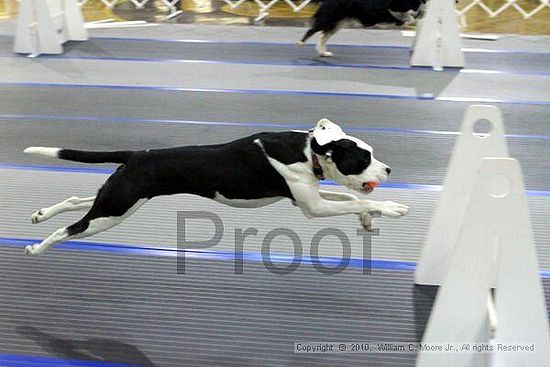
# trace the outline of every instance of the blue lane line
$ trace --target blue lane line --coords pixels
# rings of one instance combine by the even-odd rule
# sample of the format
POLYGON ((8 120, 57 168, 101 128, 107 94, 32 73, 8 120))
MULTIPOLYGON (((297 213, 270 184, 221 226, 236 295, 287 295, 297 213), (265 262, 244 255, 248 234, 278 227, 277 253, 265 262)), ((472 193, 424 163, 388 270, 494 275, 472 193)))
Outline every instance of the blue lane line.
MULTIPOLYGON (((289 46, 296 47, 295 42, 269 41, 233 41, 215 40, 193 39, 173 39, 151 38, 114 37, 104 36, 91 37, 92 40, 122 41, 126 42, 130 41, 141 42, 170 43, 187 43, 210 44, 250 45, 267 46, 289 46)), ((521 54, 550 55, 550 51, 524 50, 489 49, 470 47, 463 47, 462 51, 466 53, 486 53, 521 54)), ((339 48, 361 48, 384 49, 401 49, 408 50, 412 47, 408 45, 385 45, 363 44, 331 44, 330 47, 339 48)), ((0 36, 9 36, 13 37, 13 33, 0 32, 0 36)), ((313 43, 305 45, 305 47, 314 47, 313 43)), ((297 34, 298 39, 301 33, 297 34)), ((489 43, 494 41, 485 41, 489 43)))
MULTIPOLYGON (((186 43, 222 44, 243 45, 274 45, 295 46, 295 43, 289 42, 247 41, 219 41, 205 40, 189 39, 169 40, 165 39, 143 38, 106 37, 93 37, 92 39, 102 40, 123 41, 129 41, 152 42, 159 43, 163 42, 186 43)), ((466 53, 493 53, 516 54, 525 54, 550 55, 550 51, 538 51, 534 50, 530 51, 524 50, 487 49, 479 48, 462 48, 462 51, 466 53)), ((411 46, 405 45, 368 45, 340 44, 331 44, 330 47, 339 48, 360 48, 389 49, 402 49, 409 50, 411 46)), ((309 45, 305 45, 312 48, 313 44, 309 45)))
POLYGON ((56 166, 52 166, 30 165, 22 164, 0 163, 0 169, 11 169, 15 170, 36 171, 64 172, 71 173, 101 174, 112 174, 116 170, 109 168, 87 167, 78 167, 56 166))
MULTIPOLYGON (((236 261, 242 254, 242 259, 246 261, 257 262, 263 262, 264 259, 261 253, 246 252, 237 254, 231 251, 193 250, 177 250, 176 248, 133 245, 89 242, 85 241, 68 241, 56 246, 56 249, 83 251, 103 252, 130 255, 148 256, 175 257, 184 252, 187 258, 194 258, 204 260, 236 261)), ((372 259, 350 258, 348 267, 362 269, 368 267, 372 269, 387 270, 392 270, 413 271, 415 267, 415 262, 372 259)), ((340 258, 328 257, 319 257, 317 260, 310 256, 302 256, 301 262, 310 265, 321 263, 323 266, 332 267, 339 265, 343 259, 340 258)), ((41 241, 34 239, 10 238, 0 237, 0 246, 24 247, 41 241)), ((298 260, 293 255, 281 253, 276 254, 272 253, 266 260, 270 260, 275 263, 291 263, 298 260)))
POLYGON ((308 96, 341 97, 369 98, 432 101, 467 102, 488 103, 534 105, 550 106, 550 101, 520 100, 511 100, 488 98, 466 97, 436 97, 433 95, 401 95, 366 93, 328 92, 289 90, 246 89, 193 88, 173 87, 144 86, 134 85, 110 85, 88 84, 54 83, 26 82, 0 82, 0 87, 4 86, 9 87, 49 87, 78 89, 82 88, 95 89, 130 90, 160 91, 173 92, 199 92, 222 93, 250 94, 263 95, 289 95, 308 96))
POLYGON ((251 94, 264 95, 295 95, 318 96, 350 97, 367 98, 396 99, 423 100, 435 100, 435 96, 392 95, 368 93, 338 92, 325 92, 311 91, 289 90, 241 89, 197 88, 171 87, 148 86, 136 85, 113 85, 58 83, 24 82, 0 82, 0 86, 15 87, 49 87, 78 89, 83 88, 123 90, 137 90, 156 91, 179 92, 200 92, 223 93, 251 94))
MULTIPOLYGON (((251 65, 284 66, 309 67, 351 68, 410 71, 434 72, 430 67, 418 67, 393 65, 389 66, 371 64, 355 63, 328 63, 314 60, 294 61, 258 61, 236 60, 227 61, 221 60, 178 59, 149 58, 137 57, 106 57, 84 56, 54 55, 40 55, 40 59, 67 60, 88 60, 109 61, 132 62, 182 63, 210 64, 233 65, 251 65)), ((487 73, 521 75, 532 75, 549 76, 550 72, 521 72, 503 71, 464 69, 471 73, 487 73)), ((12 55, 8 56, 0 56, 0 58, 24 58, 27 56, 17 55, 12 55)), ((457 68, 446 68, 441 72, 451 72, 455 73, 460 70, 457 68)))
MULTIPOLYGON (((68 241, 56 246, 56 249, 76 251, 89 251, 141 256, 176 257, 180 254, 185 253, 186 258, 192 258, 202 260, 235 261, 240 258, 245 261, 256 262, 264 262, 263 254, 250 252, 238 253, 227 251, 197 250, 179 250, 175 248, 120 244, 88 242, 89 241, 68 241)), ((369 269, 413 272, 416 266, 416 262, 375 259, 350 258, 347 267, 358 269, 371 268, 369 269)), ((334 267, 341 264, 342 259, 333 257, 320 257, 316 259, 310 256, 302 256, 300 264, 315 265, 321 265, 327 267, 334 267)), ((15 247, 22 248, 36 243, 40 240, 6 237, 0 237, 0 246, 15 247)), ((265 259, 274 263, 292 263, 298 259, 290 254, 277 253, 279 254, 271 254, 265 259)), ((538 271, 542 278, 550 278, 550 270, 544 269, 538 271)))
MULTIPOLYGON (((40 115, 20 114, 16 115, 10 114, 0 114, 0 120, 5 120, 62 121, 80 121, 106 123, 145 123, 172 124, 214 126, 231 126, 261 128, 299 129, 308 130, 312 126, 307 124, 292 123, 284 124, 280 123, 242 122, 216 121, 201 121, 189 120, 167 119, 150 119, 123 117, 74 116, 44 115, 40 115)), ((344 129, 349 131, 373 133, 387 133, 409 135, 427 136, 434 135, 443 135, 458 136, 461 132, 397 128, 369 127, 362 127, 344 126, 344 129)), ((517 139, 542 140, 550 140, 550 136, 546 135, 512 134, 505 134, 507 138, 517 139)))
MULTIPOLYGON (((130 62, 182 63, 208 64, 231 65, 248 65, 281 66, 310 67, 347 68, 352 68, 382 70, 410 71, 429 72, 434 72, 432 68, 426 67, 403 65, 383 65, 359 63, 337 63, 333 62, 329 63, 316 60, 284 61, 261 61, 239 60, 212 60, 190 59, 172 59, 137 57, 108 57, 86 56, 72 56, 66 54, 62 55, 41 55, 40 59, 67 60, 88 60, 107 61, 130 62)), ((550 72, 544 71, 525 71, 503 70, 481 69, 464 69, 448 67, 438 72, 449 73, 490 74, 499 74, 531 76, 550 76, 550 72)), ((16 58, 27 57, 22 55, 12 55, 8 56, 0 56, 0 58, 16 58)))
POLYGON ((0 366, 5 367, 80 367, 138 367, 133 365, 106 362, 63 359, 50 357, 46 357, 26 355, 0 354, 0 366))
MULTIPOLYGON (((97 174, 111 174, 115 172, 115 169, 108 168, 86 167, 55 166, 39 165, 18 164, 10 163, 0 163, 0 169, 38 171, 76 173, 97 174)), ((406 183, 385 182, 376 189, 400 189, 407 190, 430 191, 441 191, 443 185, 406 183)), ((541 197, 550 197, 550 191, 542 190, 525 190, 526 196, 541 197)), ((341 185, 335 182, 329 180, 325 180, 320 183, 326 186, 337 186, 341 187, 341 185)))

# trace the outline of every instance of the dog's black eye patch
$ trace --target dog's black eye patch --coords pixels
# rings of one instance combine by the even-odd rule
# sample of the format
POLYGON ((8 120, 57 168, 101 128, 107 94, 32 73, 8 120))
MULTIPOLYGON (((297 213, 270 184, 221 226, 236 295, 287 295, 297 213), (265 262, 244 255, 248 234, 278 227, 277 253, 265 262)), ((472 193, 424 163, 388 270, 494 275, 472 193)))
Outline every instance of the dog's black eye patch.
POLYGON ((361 148, 354 142, 346 139, 342 139, 335 142, 331 143, 333 151, 332 155, 332 159, 341 173, 345 175, 355 175, 360 174, 371 164, 371 153, 367 150, 361 148))

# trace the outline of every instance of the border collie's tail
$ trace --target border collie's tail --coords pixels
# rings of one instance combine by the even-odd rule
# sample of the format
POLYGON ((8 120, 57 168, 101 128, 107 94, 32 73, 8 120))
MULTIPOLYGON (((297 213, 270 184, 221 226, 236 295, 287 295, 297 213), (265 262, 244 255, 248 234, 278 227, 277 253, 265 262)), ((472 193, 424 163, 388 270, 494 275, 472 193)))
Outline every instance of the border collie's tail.
POLYGON ((61 159, 86 163, 113 163, 126 164, 133 155, 134 151, 123 151, 101 152, 84 151, 49 147, 29 147, 24 150, 24 153, 33 154, 37 154, 49 157, 59 158, 61 159))

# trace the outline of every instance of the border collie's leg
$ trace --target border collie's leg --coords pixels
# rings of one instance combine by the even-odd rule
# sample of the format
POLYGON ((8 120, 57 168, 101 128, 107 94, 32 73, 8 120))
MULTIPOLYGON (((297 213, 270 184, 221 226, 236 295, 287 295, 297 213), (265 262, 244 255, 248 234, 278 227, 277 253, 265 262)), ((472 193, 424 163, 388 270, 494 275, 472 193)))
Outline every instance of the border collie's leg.
POLYGON ((322 30, 314 26, 308 30, 299 42, 297 42, 297 46, 303 46, 307 40, 308 39, 316 33, 322 30))
POLYGON ((47 208, 43 208, 38 210, 31 215, 31 220, 34 224, 43 222, 51 218, 56 215, 67 211, 71 211, 87 209, 91 208, 96 197, 96 196, 89 197, 85 198, 80 198, 73 196, 59 203, 47 208))
POLYGON ((328 39, 337 31, 335 29, 328 31, 324 31, 321 37, 320 38, 316 48, 318 52, 321 57, 332 57, 334 53, 327 51, 326 45, 327 46, 328 39))

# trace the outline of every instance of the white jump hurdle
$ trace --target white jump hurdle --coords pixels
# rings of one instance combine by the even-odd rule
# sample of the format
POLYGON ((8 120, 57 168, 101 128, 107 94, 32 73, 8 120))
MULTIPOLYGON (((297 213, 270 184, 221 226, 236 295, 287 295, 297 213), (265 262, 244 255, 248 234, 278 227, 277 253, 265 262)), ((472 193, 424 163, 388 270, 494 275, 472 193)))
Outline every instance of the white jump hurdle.
POLYGON ((459 30, 459 22, 456 11, 455 4, 455 0, 432 0, 427 3, 425 15, 423 19, 418 21, 417 28, 416 37, 413 44, 413 52, 409 63, 413 66, 426 66, 431 67, 435 70, 441 70, 445 67, 464 67, 465 63, 464 56, 461 49, 461 40, 459 30))
POLYGON ((510 367, 514 366, 537 367, 546 365, 550 359, 550 335, 547 311, 542 287, 520 164, 514 159, 508 157, 500 111, 494 106, 471 106, 467 112, 461 129, 462 133, 454 149, 445 180, 445 184, 425 247, 415 275, 416 283, 437 285, 441 284, 423 338, 423 343, 474 343, 518 345, 534 345, 534 352, 509 352, 496 350, 491 353, 479 353, 475 351, 456 353, 441 353, 420 352, 417 358, 417 367, 510 367), (483 137, 473 136, 474 121, 485 119, 491 122, 492 131, 483 137))
POLYGON ((459 233, 459 225, 463 220, 467 204, 472 191, 478 166, 484 157, 508 157, 508 150, 505 138, 505 133, 500 111, 496 106, 480 105, 469 106, 460 129, 461 134, 457 140, 452 153, 444 181, 443 189, 437 205, 435 213, 432 218, 428 234, 423 246, 420 259, 417 265, 415 273, 415 283, 427 285, 441 285, 447 270, 459 233), (491 127, 490 134, 486 135, 475 134, 476 121, 485 120, 490 121, 491 127))
POLYGON ((438 367, 442 366, 465 367, 535 367, 546 366, 550 360, 550 336, 547 311, 540 276, 520 165, 514 158, 485 158, 480 166, 461 227, 453 256, 443 283, 438 292, 423 339, 425 343, 460 342, 489 343, 491 318, 495 330, 493 345, 534 345, 534 352, 510 352, 496 349, 493 353, 479 353, 475 351, 460 353, 419 353, 416 367, 438 367), (494 309, 488 308, 487 299, 493 285, 495 290, 495 301, 488 304, 494 309))
POLYGON ((88 39, 88 35, 84 25, 82 13, 77 0, 21 0, 18 13, 14 46, 14 52, 18 53, 35 55, 44 54, 59 54, 63 52, 63 43, 69 40, 83 41, 88 39))

